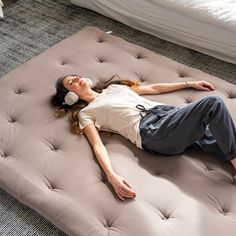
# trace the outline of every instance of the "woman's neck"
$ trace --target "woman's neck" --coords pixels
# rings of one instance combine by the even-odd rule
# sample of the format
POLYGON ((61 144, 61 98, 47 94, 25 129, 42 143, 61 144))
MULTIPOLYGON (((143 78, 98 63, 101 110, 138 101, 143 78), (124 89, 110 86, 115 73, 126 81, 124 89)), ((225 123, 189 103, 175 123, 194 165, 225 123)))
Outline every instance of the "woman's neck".
POLYGON ((92 102, 95 98, 96 100, 96 97, 100 94, 92 90, 90 90, 86 95, 86 96, 80 98, 82 99, 88 103, 92 102))

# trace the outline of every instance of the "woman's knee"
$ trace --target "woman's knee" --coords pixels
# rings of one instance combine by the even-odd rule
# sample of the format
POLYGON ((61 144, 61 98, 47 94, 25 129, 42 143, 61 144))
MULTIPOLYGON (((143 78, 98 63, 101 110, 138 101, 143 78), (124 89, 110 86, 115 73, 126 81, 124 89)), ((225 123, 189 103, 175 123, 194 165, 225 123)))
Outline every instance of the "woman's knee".
POLYGON ((214 95, 209 95, 211 96, 207 96, 206 99, 207 101, 214 102, 223 102, 222 98, 218 96, 214 95))
POLYGON ((211 106, 210 107, 214 106, 212 105, 222 105, 220 106, 224 105, 223 106, 225 105, 223 100, 222 98, 218 96, 211 95, 206 97, 205 96, 204 101, 211 106))

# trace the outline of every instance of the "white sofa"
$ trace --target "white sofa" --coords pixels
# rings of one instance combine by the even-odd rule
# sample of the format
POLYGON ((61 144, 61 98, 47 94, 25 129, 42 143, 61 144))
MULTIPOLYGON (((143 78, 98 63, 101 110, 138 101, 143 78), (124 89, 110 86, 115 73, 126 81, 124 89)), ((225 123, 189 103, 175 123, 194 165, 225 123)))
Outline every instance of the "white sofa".
POLYGON ((72 3, 81 7, 90 9, 111 18, 137 29, 151 34, 158 37, 172 42, 201 52, 232 63, 236 64, 236 1, 228 0, 177 0, 123 0, 115 1, 93 0, 71 0, 72 3))

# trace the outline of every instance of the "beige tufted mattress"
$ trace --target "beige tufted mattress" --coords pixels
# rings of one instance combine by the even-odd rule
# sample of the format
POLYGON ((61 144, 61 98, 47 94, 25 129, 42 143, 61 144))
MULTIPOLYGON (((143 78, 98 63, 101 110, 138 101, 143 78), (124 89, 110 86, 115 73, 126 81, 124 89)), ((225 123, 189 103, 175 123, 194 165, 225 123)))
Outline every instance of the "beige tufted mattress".
POLYGON ((212 92, 205 92, 193 90, 182 90, 167 94, 146 97, 157 101, 182 107, 188 103, 210 94, 223 98, 233 117, 236 121, 236 86, 195 69, 183 65, 93 27, 86 27, 76 34, 52 47, 0 79, 0 186, 21 202, 35 210, 70 236, 187 236, 233 236, 236 232, 236 185, 233 181, 234 170, 230 163, 220 161, 212 156, 195 149, 187 149, 181 156, 167 157, 150 154, 137 148, 126 139, 116 134, 109 137, 101 134, 109 154, 115 172, 129 180, 137 194, 136 199, 122 202, 117 198, 97 162, 85 137, 80 137, 71 133, 67 116, 60 119, 55 118, 53 114, 54 109, 49 105, 49 98, 55 91, 54 85, 57 78, 64 75, 78 73, 83 76, 90 77, 94 82, 118 74, 123 77, 140 80, 144 83, 159 82, 172 82, 188 80, 192 81, 205 79, 214 84, 216 90, 212 92))

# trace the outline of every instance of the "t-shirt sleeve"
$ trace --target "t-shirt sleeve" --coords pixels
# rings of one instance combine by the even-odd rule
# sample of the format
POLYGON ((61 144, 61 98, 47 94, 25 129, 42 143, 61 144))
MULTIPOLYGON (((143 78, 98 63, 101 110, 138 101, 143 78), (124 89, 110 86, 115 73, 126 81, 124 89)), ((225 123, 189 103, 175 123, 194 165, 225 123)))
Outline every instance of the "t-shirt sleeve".
POLYGON ((88 125, 92 123, 95 123, 95 121, 94 117, 93 117, 89 114, 84 111, 80 111, 78 115, 79 121, 79 125, 81 129, 83 129, 88 125))

